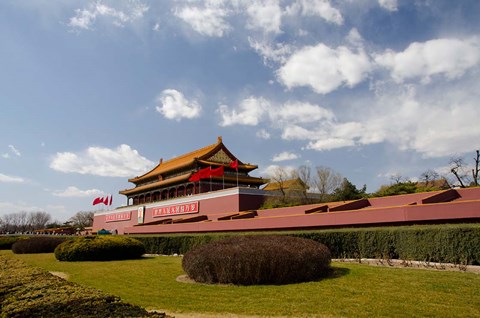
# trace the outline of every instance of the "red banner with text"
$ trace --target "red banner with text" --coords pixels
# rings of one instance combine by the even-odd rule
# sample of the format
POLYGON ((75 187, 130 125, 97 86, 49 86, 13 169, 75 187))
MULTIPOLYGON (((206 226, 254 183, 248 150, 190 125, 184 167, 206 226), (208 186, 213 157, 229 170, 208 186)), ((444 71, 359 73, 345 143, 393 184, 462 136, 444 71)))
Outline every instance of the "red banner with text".
POLYGON ((153 208, 153 217, 159 217, 176 215, 183 214, 198 213, 199 211, 199 202, 197 201, 193 202, 175 205, 160 207, 153 208))
POLYGON ((106 222, 123 221, 132 219, 131 218, 131 211, 127 212, 125 212, 110 214, 106 215, 106 222))

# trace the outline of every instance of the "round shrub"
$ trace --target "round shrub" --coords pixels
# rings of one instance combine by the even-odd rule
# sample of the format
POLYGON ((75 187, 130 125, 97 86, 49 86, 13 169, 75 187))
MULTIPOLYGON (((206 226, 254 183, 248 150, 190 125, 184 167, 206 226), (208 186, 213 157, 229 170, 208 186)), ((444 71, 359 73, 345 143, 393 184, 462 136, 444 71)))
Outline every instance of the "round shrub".
POLYGON ((324 245, 312 240, 286 236, 234 236, 225 239, 209 243, 186 253, 182 261, 183 268, 190 278, 200 283, 220 283, 240 285, 283 284, 303 282, 317 280, 325 276, 329 273, 331 258, 329 249, 324 245))
POLYGON ((85 237, 80 237, 70 241, 67 241, 59 245, 55 250, 55 257, 61 261, 97 261, 120 260, 140 258, 145 252, 145 246, 139 241, 130 237, 120 236, 89 236, 85 237))
POLYGON ((13 253, 18 254, 23 254, 46 253, 53 253, 56 247, 60 244, 71 238, 65 237, 43 237, 37 236, 39 237, 31 237, 23 239, 17 241, 12 245, 12 249, 13 253))
POLYGON ((13 244, 18 241, 22 239, 25 239, 25 237, 19 236, 0 236, 0 250, 9 250, 11 249, 13 244))

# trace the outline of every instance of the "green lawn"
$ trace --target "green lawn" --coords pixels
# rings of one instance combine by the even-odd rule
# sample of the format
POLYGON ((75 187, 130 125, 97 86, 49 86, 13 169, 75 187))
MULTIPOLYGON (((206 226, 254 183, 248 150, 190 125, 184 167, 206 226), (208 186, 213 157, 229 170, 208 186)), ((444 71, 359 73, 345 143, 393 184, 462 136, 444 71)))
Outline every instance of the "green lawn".
POLYGON ((53 254, 14 255, 9 252, 1 251, 6 254, 47 270, 67 273, 71 281, 96 288, 119 296, 125 301, 150 309, 162 309, 168 312, 185 313, 226 313, 266 316, 323 317, 480 317, 480 274, 374 267, 365 265, 334 263, 336 277, 317 282, 277 286, 211 286, 176 282, 176 277, 183 274, 180 257, 166 256, 139 260, 102 262, 82 262, 70 263, 56 261, 53 254))

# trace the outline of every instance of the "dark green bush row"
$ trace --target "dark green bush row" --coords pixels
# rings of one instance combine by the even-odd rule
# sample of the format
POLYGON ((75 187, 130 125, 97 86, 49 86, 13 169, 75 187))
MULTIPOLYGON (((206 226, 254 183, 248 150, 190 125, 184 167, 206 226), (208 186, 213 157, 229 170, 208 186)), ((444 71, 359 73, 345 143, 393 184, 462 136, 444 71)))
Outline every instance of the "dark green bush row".
POLYGON ((480 225, 433 225, 431 226, 418 226, 346 230, 296 233, 295 236, 309 238, 323 243, 331 249, 334 258, 377 258, 414 260, 430 262, 440 262, 460 264, 480 265, 480 225))
POLYGON ((241 285, 277 284, 285 284, 312 281, 328 275, 331 261, 330 252, 326 246, 311 240, 285 236, 260 236, 235 236, 211 242, 187 252, 182 260, 182 267, 191 279, 203 283, 217 283, 241 285))
POLYGON ((0 250, 9 250, 11 249, 13 244, 19 240, 23 239, 25 237, 17 236, 0 236, 0 250))
POLYGON ((19 240, 12 245, 12 249, 13 253, 18 254, 46 253, 53 253, 56 247, 70 238, 68 237, 41 236, 37 236, 33 237, 29 237, 25 239, 19 240))
POLYGON ((124 236, 86 236, 67 241, 57 246, 54 252, 57 259, 61 261, 97 261, 120 260, 140 258, 145 252, 145 247, 141 242, 133 238, 124 236))
MULTIPOLYGON (((427 225, 349 229, 284 232, 275 233, 286 235, 309 238, 326 245, 330 250, 333 258, 384 258, 414 260, 434 262, 444 262, 460 264, 480 265, 480 224, 458 224, 456 225, 427 225)), ((145 244, 147 253, 164 254, 185 253, 194 247, 228 236, 228 234, 217 234, 193 235, 135 236, 145 244)), ((241 235, 236 233, 230 235, 241 235)))
POLYGON ((38 268, 31 267, 18 260, 12 259, 5 256, 0 256, 0 317, 18 318, 23 317, 94 317, 98 318, 107 317, 166 317, 160 313, 149 313, 141 307, 122 302, 118 297, 105 294, 100 291, 83 287, 50 274, 38 268))

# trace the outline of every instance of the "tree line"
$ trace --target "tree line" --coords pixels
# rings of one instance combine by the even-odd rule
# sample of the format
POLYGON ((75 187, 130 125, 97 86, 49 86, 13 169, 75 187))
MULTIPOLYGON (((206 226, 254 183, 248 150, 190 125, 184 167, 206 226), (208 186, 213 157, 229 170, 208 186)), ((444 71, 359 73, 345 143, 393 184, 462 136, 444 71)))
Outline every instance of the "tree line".
POLYGON ((264 208, 323 202, 345 201, 371 197, 376 197, 449 189, 447 188, 479 186, 479 172, 480 152, 476 149, 473 168, 470 168, 466 161, 460 157, 451 158, 449 164, 449 173, 443 175, 432 169, 426 170, 414 181, 399 174, 392 175, 390 184, 381 186, 378 190, 372 193, 367 193, 365 184, 361 189, 357 187, 339 173, 328 167, 321 166, 313 167, 303 165, 293 170, 288 170, 282 167, 277 167, 271 175, 270 182, 275 185, 274 189, 280 195, 267 199, 264 208))
POLYGON ((63 223, 53 220, 49 212, 41 211, 30 212, 22 211, 3 215, 0 216, 0 233, 33 233, 40 230, 51 228, 66 227, 64 226, 72 227, 75 229, 83 230, 85 227, 89 227, 93 225, 93 218, 94 212, 90 211, 82 211, 78 212, 67 221, 63 223))

